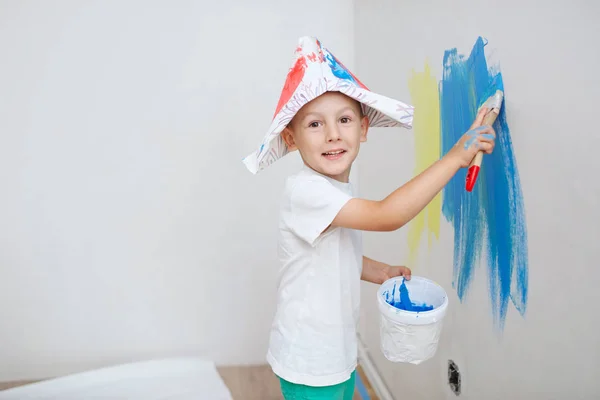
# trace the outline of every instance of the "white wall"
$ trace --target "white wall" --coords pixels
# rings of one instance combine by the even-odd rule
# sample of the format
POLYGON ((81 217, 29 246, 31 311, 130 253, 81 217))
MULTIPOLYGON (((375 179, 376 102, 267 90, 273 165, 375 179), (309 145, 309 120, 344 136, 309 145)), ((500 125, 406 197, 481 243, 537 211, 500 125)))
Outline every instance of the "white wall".
MULTIPOLYGON (((379 348, 379 325, 373 285, 364 285, 362 335, 377 366, 395 398, 406 400, 455 398, 447 386, 447 359, 453 359, 461 369, 463 386, 460 398, 478 400, 591 399, 600 397, 600 342, 598 338, 600 315, 597 311, 600 294, 597 288, 600 277, 599 261, 600 187, 598 176, 600 163, 595 153, 597 140, 596 99, 600 89, 597 67, 600 63, 598 48, 600 4, 589 1, 565 2, 481 1, 425 2, 356 0, 356 72, 371 89, 410 102, 407 84, 412 67, 421 72, 426 58, 439 81, 444 50, 456 47, 462 54, 468 54, 479 35, 486 37, 501 65, 506 90, 510 92, 507 113, 524 193, 529 242, 529 308, 523 319, 510 304, 504 333, 498 336, 493 329, 487 289, 487 270, 479 268, 466 301, 461 305, 452 286, 452 228, 443 220, 440 238, 428 252, 424 238, 418 263, 412 266, 415 274, 432 278, 446 288, 450 296, 450 308, 437 357, 419 366, 392 364, 383 357, 379 348)), ((362 195, 372 198, 381 198, 412 177, 414 168, 413 133, 394 129, 372 131, 368 142, 361 150, 360 175, 362 195)), ((408 260, 407 227, 395 233, 365 234, 366 255, 401 265, 408 260)))
POLYGON ((277 208, 284 177, 300 165, 293 154, 257 176, 252 176, 240 161, 258 145, 270 123, 299 35, 316 35, 350 67, 353 63, 353 10, 351 0, 289 2, 273 1, 88 1, 20 2, 0 1, 0 186, 0 380, 46 377, 137 359, 197 353, 223 364, 264 362, 276 288, 276 244, 277 208))

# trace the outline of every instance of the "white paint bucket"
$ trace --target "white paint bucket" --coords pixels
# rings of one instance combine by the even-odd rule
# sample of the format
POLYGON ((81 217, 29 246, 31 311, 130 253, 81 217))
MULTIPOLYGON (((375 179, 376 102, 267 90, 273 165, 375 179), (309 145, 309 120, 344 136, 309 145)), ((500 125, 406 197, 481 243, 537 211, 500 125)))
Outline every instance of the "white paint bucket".
POLYGON ((412 276, 410 280, 404 281, 404 277, 398 277, 387 280, 380 287, 377 293, 377 299, 381 316, 380 327, 381 350, 388 360, 394 362, 402 362, 418 364, 434 356, 437 350, 442 327, 442 322, 448 306, 448 299, 445 290, 438 284, 428 279, 416 276, 412 276), (408 290, 409 296, 413 304, 419 305, 426 304, 434 307, 428 311, 409 311, 398 308, 388 303, 391 299, 394 292, 393 301, 400 302, 400 288, 403 282, 408 290))

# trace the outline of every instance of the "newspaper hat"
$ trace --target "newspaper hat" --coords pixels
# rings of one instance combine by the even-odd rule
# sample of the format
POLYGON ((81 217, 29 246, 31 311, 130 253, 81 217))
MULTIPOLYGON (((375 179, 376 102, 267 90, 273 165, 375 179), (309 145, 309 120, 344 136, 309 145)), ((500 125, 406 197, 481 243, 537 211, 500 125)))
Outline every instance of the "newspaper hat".
POLYGON ((372 92, 349 71, 330 51, 323 47, 317 38, 304 36, 300 38, 294 54, 294 59, 286 80, 270 127, 258 149, 243 159, 244 164, 254 174, 264 169, 287 154, 288 150, 284 140, 280 134, 300 109, 309 102, 327 91, 338 91, 360 102, 364 114, 369 117, 369 127, 389 127, 400 126, 411 129, 413 119, 413 107, 404 103, 372 92))

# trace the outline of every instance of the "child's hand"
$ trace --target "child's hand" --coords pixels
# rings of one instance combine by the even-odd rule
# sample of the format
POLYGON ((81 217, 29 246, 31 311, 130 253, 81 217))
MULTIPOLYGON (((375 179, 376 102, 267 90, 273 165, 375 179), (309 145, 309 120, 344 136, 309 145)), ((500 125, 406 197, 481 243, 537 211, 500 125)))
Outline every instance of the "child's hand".
POLYGON ((403 276, 406 280, 410 280, 411 278, 411 272, 410 268, 403 266, 390 266, 383 271, 386 275, 385 279, 382 281, 384 281, 391 278, 399 276, 403 276))
POLYGON ((468 167, 478 151, 482 151, 488 154, 492 153, 495 143, 495 132, 491 126, 481 126, 488 109, 484 107, 478 113, 475 120, 469 129, 453 147, 447 154, 448 157, 456 160, 461 168, 468 167))
POLYGON ((411 271, 409 268, 402 266, 391 266, 385 263, 379 262, 363 256, 363 265, 361 277, 361 280, 377 284, 382 284, 387 280, 399 276, 403 276, 410 281, 411 271))

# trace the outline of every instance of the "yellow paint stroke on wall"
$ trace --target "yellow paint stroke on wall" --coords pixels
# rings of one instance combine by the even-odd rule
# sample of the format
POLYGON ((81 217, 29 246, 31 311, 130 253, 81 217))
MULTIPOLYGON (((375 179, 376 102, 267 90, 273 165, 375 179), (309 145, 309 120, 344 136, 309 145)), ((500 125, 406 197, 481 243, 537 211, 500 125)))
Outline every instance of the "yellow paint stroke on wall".
MULTIPOLYGON (((435 76, 432 76, 430 68, 426 61, 424 71, 419 73, 413 70, 408 83, 412 104, 415 108, 413 125, 415 142, 415 155, 416 159, 415 174, 419 174, 440 158, 440 116, 438 86, 435 76)), ((428 246, 430 246, 434 235, 439 240, 441 209, 441 192, 413 220, 410 225, 408 234, 409 254, 409 265, 414 265, 417 257, 420 242, 425 229, 428 237, 428 246)))

